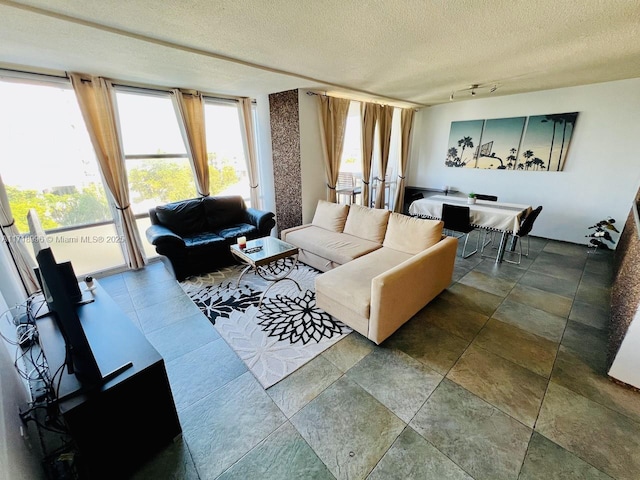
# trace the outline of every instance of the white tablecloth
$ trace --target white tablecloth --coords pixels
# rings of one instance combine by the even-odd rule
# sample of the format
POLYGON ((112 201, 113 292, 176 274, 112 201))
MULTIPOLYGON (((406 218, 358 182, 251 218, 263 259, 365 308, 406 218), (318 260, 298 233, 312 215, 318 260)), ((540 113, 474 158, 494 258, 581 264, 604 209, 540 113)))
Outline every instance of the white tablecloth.
POLYGON ((477 200, 475 204, 467 204, 467 197, 461 197, 436 195, 414 201, 410 206, 409 211, 411 215, 440 219, 442 215, 442 204, 446 203, 454 205, 467 206, 470 208, 470 220, 473 225, 477 227, 512 233, 517 233, 519 229, 522 218, 532 210, 531 205, 525 205, 481 200, 477 200))

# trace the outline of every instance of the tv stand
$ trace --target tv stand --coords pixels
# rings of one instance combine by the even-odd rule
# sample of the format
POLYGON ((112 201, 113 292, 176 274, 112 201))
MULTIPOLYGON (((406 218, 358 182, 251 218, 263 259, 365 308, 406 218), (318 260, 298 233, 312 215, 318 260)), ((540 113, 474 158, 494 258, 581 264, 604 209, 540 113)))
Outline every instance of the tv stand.
MULTIPOLYGON (((94 301, 76 306, 76 310, 103 377, 99 385, 84 385, 65 368, 56 378, 54 385, 58 385, 57 402, 61 414, 78 448, 81 468, 86 478, 125 478, 182 433, 163 359, 142 333, 96 281, 96 289, 92 291, 94 301)), ((39 316, 37 326, 41 345, 52 375, 66 361, 65 343, 52 315, 39 316)))

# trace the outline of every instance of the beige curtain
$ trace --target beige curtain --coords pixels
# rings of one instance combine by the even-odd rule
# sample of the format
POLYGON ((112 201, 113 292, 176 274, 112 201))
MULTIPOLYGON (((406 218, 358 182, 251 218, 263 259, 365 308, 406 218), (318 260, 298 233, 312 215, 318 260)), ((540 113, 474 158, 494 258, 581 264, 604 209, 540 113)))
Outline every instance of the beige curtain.
POLYGON ((375 131, 377 115, 377 105, 372 103, 361 103, 361 110, 362 162, 362 193, 361 197, 362 205, 366 206, 370 206, 370 183, 372 160, 374 145, 375 131))
POLYGON ((404 194, 406 173, 408 169, 410 144, 414 115, 415 111, 412 109, 402 109, 401 114, 401 144, 400 159, 398 171, 398 178, 395 196, 394 207, 394 212, 402 213, 404 205, 404 194))
POLYGON ((120 140, 112 83, 100 77, 84 77, 78 74, 70 74, 73 87, 88 131, 97 157, 101 173, 118 213, 116 220, 116 227, 125 240, 125 261, 129 267, 135 269, 143 267, 146 261, 134 216, 130 208, 127 176, 124 157, 120 140))
POLYGON ((20 233, 15 224, 4 184, 0 176, 0 224, 2 227, 2 238, 7 247, 16 267, 18 275, 25 290, 27 295, 37 292, 39 287, 34 271, 35 263, 28 253, 24 243, 20 241, 20 233))
POLYGON ((378 166, 378 179, 375 203, 375 208, 384 208, 385 204, 386 183, 385 178, 389 157, 393 111, 393 106, 378 105, 378 121, 380 141, 380 156, 378 166))
POLYGON ((204 101, 203 96, 198 92, 184 91, 174 88, 172 97, 175 109, 178 115, 180 125, 183 138, 188 151, 189 156, 196 183, 196 187, 199 195, 204 197, 210 195, 209 180, 209 171, 207 151, 204 106, 204 101))
POLYGON ((252 208, 260 208, 260 196, 258 179, 259 175, 255 133, 254 128, 252 112, 252 102, 250 98, 241 98, 238 103, 241 124, 241 128, 243 144, 247 166, 250 185, 250 199, 252 208))
POLYGON ((350 100, 326 96, 318 95, 319 114, 321 131, 321 137, 325 162, 325 168, 328 191, 327 200, 335 203, 337 199, 336 192, 336 188, 343 147, 346 124, 350 100))

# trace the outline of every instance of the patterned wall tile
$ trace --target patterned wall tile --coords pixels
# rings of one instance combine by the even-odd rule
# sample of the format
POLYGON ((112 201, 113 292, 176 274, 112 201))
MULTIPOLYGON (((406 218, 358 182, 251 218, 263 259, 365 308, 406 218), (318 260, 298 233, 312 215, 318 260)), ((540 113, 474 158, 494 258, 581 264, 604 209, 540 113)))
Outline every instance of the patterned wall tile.
POLYGON ((300 149, 299 112, 298 93, 296 89, 269 95, 274 180, 275 190, 276 212, 278 235, 284 229, 300 225, 302 221, 301 166, 300 149))

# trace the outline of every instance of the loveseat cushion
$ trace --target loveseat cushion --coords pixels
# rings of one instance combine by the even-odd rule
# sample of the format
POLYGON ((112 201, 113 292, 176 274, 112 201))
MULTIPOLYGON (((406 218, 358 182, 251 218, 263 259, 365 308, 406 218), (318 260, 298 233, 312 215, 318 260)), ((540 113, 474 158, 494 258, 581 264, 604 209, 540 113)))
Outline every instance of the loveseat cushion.
POLYGON ((442 238, 443 222, 438 220, 420 219, 421 218, 411 217, 397 213, 391 213, 383 243, 383 246, 411 254, 416 254, 436 244, 442 238))
POLYGON ((159 206, 155 209, 156 215, 160 223, 179 235, 183 236, 198 232, 207 231, 207 225, 205 220, 202 199, 192 199, 182 201, 169 203, 165 205, 159 206))
POLYGON ((369 208, 357 205, 351 205, 347 217, 343 232, 348 234, 380 244, 382 243, 384 239, 390 212, 388 210, 369 208))
POLYGON ((204 216, 208 226, 205 230, 215 231, 221 228, 236 224, 244 223, 246 219, 246 206, 242 197, 238 196, 212 196, 203 198, 204 216))
POLYGON ((324 273, 316 278, 315 283, 316 289, 337 303, 348 308, 357 314, 365 318, 370 318, 371 290, 371 283, 372 279, 410 258, 412 255, 389 248, 382 247, 366 255, 356 259, 337 268, 324 273))
POLYGON ((244 223, 240 223, 236 224, 226 226, 226 227, 215 230, 214 233, 225 239, 235 239, 241 236, 256 238, 260 232, 256 226, 244 223))
POLYGON ((344 264, 354 259, 380 248, 379 244, 357 237, 342 233, 333 232, 314 225, 309 225, 307 227, 288 231, 286 235, 285 241, 294 245, 303 250, 307 250, 319 256, 327 259, 339 264, 344 264))
POLYGON ((334 232, 341 232, 343 231, 349 210, 349 205, 341 205, 323 200, 319 200, 316 209, 313 219, 311 224, 334 232))
POLYGON ((225 244, 225 239, 214 233, 209 232, 205 232, 183 237, 184 242, 187 249, 193 249, 208 248, 214 244, 218 244, 222 245, 225 244))

